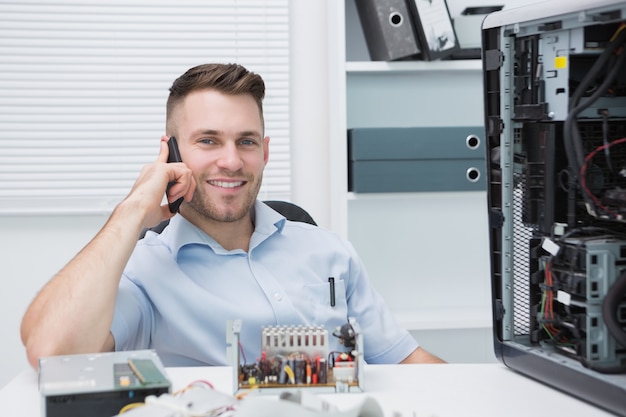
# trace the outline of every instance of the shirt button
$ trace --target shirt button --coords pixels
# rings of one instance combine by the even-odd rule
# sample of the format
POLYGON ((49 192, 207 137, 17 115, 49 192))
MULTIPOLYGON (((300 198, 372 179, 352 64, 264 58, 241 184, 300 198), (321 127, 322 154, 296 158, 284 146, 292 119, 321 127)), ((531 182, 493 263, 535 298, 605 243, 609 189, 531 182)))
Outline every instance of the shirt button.
POLYGON ((281 301, 282 299, 282 295, 278 292, 274 294, 274 297, 276 301, 281 301))

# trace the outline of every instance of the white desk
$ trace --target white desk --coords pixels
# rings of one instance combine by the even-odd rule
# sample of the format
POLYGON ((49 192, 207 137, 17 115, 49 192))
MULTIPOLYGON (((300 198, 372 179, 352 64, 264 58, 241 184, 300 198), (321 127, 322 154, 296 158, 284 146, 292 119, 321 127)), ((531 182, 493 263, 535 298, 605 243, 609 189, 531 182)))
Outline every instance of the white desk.
MULTIPOLYGON (((400 365, 367 365, 364 371, 365 393, 351 394, 319 394, 343 410, 357 405, 366 395, 375 398, 385 411, 385 417, 518 417, 559 415, 570 417, 595 417, 612 415, 595 407, 521 375, 497 363, 491 364, 400 365)), ((37 384, 37 373, 26 369, 0 390, 0 414, 4 417, 35 417, 40 415, 40 399, 37 384)), ((189 368, 168 368, 168 374, 173 383, 173 391, 182 388, 196 379, 206 379, 213 383, 216 389, 228 393, 232 392, 232 375, 230 367, 193 367, 189 368)))

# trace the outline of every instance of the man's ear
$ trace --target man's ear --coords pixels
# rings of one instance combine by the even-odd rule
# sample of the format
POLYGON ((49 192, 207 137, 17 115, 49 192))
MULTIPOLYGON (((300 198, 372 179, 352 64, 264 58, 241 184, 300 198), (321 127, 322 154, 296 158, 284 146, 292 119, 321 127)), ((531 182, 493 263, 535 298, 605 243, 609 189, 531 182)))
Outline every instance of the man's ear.
POLYGON ((269 136, 265 136, 263 140, 263 144, 264 160, 264 164, 266 165, 269 159, 269 144, 270 138, 269 136))

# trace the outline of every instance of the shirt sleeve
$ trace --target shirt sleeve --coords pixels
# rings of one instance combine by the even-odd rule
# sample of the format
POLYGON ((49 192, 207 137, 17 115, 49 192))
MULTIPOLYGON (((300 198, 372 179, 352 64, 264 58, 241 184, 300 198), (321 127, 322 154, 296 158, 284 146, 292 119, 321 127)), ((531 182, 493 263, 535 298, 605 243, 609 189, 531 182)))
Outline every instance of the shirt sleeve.
POLYGON ((140 288, 135 285, 132 281, 123 275, 119 285, 115 308, 114 315, 111 327, 111 332, 115 340, 115 351, 146 349, 150 348, 150 337, 152 321, 152 311, 146 298, 140 288))

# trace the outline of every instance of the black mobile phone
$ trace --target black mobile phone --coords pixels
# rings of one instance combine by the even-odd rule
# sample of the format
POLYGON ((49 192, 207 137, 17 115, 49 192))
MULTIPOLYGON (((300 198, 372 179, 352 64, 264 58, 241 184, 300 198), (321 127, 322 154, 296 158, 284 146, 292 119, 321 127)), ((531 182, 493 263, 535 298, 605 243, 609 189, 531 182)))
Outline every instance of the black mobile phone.
MULTIPOLYGON (((168 145, 169 153, 167 161, 169 163, 178 162, 182 162, 176 139, 173 135, 168 141, 168 145)), ((169 209, 172 214, 178 212, 180 206, 184 199, 183 197, 182 197, 172 202, 168 202, 169 209)), ((166 194, 169 195, 169 191, 172 186, 177 182, 173 181, 168 183, 166 190, 166 194)))

